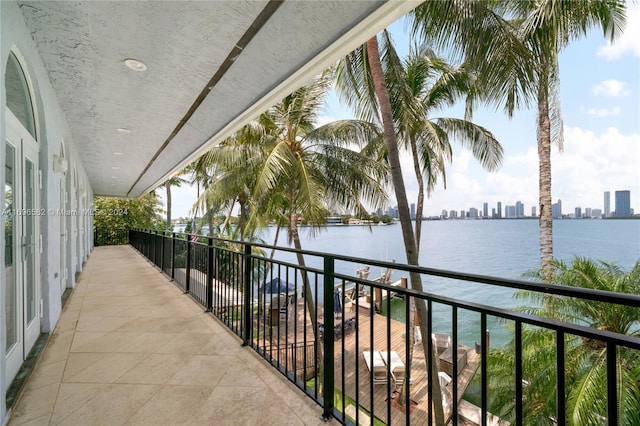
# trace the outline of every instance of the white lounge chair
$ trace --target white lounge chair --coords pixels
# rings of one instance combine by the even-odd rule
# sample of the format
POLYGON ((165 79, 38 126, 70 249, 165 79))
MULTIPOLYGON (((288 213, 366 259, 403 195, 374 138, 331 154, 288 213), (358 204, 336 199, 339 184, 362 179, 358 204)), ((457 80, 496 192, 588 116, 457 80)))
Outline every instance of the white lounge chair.
POLYGON ((391 375, 395 382, 396 386, 402 386, 404 379, 404 375, 405 365, 401 359, 396 351, 391 351, 389 354, 385 351, 381 351, 380 355, 385 363, 388 365, 391 375))
POLYGON ((386 365, 381 356, 379 351, 363 351, 363 355, 368 369, 372 372, 373 380, 373 384, 384 384, 388 382, 388 377, 386 365))

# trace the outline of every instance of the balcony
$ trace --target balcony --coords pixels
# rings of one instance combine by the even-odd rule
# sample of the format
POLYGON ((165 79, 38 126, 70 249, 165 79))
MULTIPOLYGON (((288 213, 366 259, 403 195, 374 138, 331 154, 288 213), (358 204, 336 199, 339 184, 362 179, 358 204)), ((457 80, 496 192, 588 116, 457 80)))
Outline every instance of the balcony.
MULTIPOLYGON (((107 421, 129 424, 164 423, 318 423, 331 417, 344 424, 434 424, 439 402, 449 424, 508 424, 490 412, 496 385, 491 359, 494 345, 513 348, 513 366, 506 366, 508 387, 513 390, 513 424, 527 424, 530 413, 526 404, 536 380, 524 366, 529 343, 522 336, 532 327, 552 333, 552 344, 539 350, 553 355, 547 375, 555 386, 553 421, 563 425, 568 409, 568 395, 571 364, 569 353, 575 342, 599 349, 604 361, 604 402, 608 424, 622 424, 624 405, 616 389, 623 350, 639 356, 640 338, 539 317, 504 308, 499 299, 494 306, 479 305, 466 297, 467 285, 532 291, 548 297, 566 297, 611 306, 640 308, 640 296, 487 277, 304 251, 306 266, 294 261, 268 259, 266 253, 274 247, 218 239, 132 230, 127 237, 131 246, 96 247, 9 424, 16 425, 30 422, 78 424, 107 421), (442 280, 461 287, 461 296, 454 298, 406 289, 406 279, 392 280, 393 273, 408 274, 417 271, 428 285, 442 280), (427 322, 421 327, 415 326, 413 306, 423 303, 427 310, 427 322), (462 398, 467 390, 476 394, 474 404, 462 398), (385 271, 380 277, 371 277, 369 272, 378 267, 385 271)), ((276 259, 296 258, 297 251, 278 246, 276 259)))
POLYGON ((242 341, 189 297, 129 246, 95 247, 52 335, 11 414, 10 425, 35 424, 311 424, 321 424, 318 407, 264 363, 256 353, 241 346, 242 341))

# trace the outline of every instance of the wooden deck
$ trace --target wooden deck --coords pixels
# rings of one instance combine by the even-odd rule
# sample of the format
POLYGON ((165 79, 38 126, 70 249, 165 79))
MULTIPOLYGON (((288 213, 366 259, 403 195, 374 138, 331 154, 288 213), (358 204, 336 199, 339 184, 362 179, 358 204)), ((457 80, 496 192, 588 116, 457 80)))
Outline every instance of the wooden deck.
MULTIPOLYGON (((391 404, 389 397, 396 388, 396 384, 391 376, 386 384, 373 384, 371 375, 364 358, 363 350, 396 351, 402 361, 407 365, 407 347, 412 354, 410 398, 418 403, 411 413, 411 424, 427 424, 428 376, 424 353, 421 345, 406 344, 406 324, 358 308, 357 328, 335 341, 335 387, 364 410, 386 424, 406 424, 406 414, 391 404)), ((304 308, 300 300, 290 308, 297 314, 289 315, 270 330, 272 346, 291 344, 294 340, 294 330, 296 330, 297 340, 301 341, 306 331, 308 341, 314 341, 308 316, 305 323, 304 308)), ((480 356, 472 349, 465 347, 468 362, 458 376, 458 401, 461 399, 479 366, 480 356)), ((362 424, 371 424, 367 416, 361 415, 358 421, 362 424)), ((452 383, 443 390, 448 395, 452 395, 452 383)), ((354 317, 356 313, 346 312, 344 318, 354 317)), ((338 316, 334 321, 339 325, 342 318, 338 316)), ((349 412, 356 414, 353 404, 349 412)), ((446 413, 447 420, 451 417, 451 413, 446 413)), ((322 321, 321 313, 318 321, 322 321)), ((453 403, 447 405, 451 409, 453 403)), ((349 406, 349 400, 344 405, 349 406)))

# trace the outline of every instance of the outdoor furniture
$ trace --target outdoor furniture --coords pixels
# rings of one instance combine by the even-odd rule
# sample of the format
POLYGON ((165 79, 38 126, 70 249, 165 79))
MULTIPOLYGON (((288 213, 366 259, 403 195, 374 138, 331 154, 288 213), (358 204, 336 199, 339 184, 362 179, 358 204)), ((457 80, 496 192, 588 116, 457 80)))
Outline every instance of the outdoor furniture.
POLYGON ((450 346, 450 336, 446 333, 432 333, 432 337, 433 343, 436 348, 436 353, 439 355, 445 352, 450 346))
POLYGON ((396 386, 403 386, 405 365, 401 359, 396 351, 391 351, 389 354, 385 351, 381 351, 380 354, 383 360, 388 366, 392 377, 394 381, 396 386))
POLYGON ((363 355, 367 366, 370 372, 372 372, 373 380, 373 384, 386 384, 388 380, 388 377, 386 365, 381 356, 379 351, 363 351, 363 355))
POLYGON ((440 362, 442 371, 446 373, 452 377, 456 377, 465 367, 467 363, 467 348, 462 345, 458 345, 457 356, 457 372, 453 374, 453 347, 449 347, 446 351, 439 356, 441 363, 440 362))

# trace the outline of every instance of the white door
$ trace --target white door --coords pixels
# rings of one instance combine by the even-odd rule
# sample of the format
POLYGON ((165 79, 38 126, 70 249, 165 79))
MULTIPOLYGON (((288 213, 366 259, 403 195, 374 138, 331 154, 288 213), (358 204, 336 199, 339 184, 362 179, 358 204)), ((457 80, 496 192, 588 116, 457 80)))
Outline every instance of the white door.
POLYGON ((39 224, 42 213, 39 207, 39 198, 38 147, 34 139, 9 110, 7 110, 7 127, 5 177, 5 277, 6 284, 5 305, 7 317, 6 364, 7 384, 12 381, 36 340, 40 332, 40 290, 39 275, 40 235, 39 224))
POLYGON ((65 174, 64 173, 60 180, 60 209, 62 210, 59 217, 60 217, 60 282, 61 296, 67 288, 67 279, 68 275, 67 270, 66 256, 67 248, 67 218, 64 213, 65 209, 67 209, 66 199, 67 199, 65 174))

